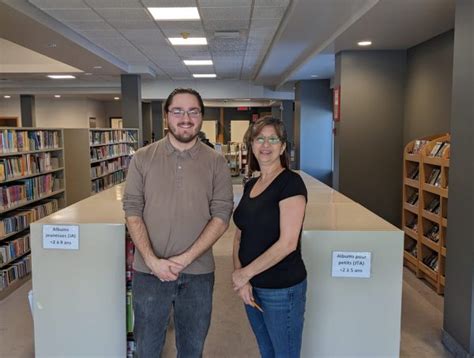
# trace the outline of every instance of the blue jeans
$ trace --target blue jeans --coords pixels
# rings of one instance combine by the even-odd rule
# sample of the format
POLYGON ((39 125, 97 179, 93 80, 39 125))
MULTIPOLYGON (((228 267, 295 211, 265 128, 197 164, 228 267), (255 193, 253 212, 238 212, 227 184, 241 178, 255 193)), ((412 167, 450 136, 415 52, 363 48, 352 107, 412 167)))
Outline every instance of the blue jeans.
POLYGON ((282 358, 295 358, 300 356, 306 298, 307 281, 305 280, 300 283, 289 288, 277 289, 253 288, 253 293, 255 301, 263 309, 263 313, 251 306, 245 305, 247 315, 254 333, 256 337, 260 353, 262 358, 271 358, 275 357, 282 358))
POLYGON ((164 344, 171 310, 173 306, 175 326, 177 357, 201 357, 206 337, 209 329, 212 309, 212 297, 214 282, 214 273, 195 275, 181 273, 176 281, 168 282, 162 282, 155 276, 140 272, 134 272, 132 285, 134 314, 135 318, 134 329, 134 334, 137 345, 136 355, 140 358, 160 357, 164 344))

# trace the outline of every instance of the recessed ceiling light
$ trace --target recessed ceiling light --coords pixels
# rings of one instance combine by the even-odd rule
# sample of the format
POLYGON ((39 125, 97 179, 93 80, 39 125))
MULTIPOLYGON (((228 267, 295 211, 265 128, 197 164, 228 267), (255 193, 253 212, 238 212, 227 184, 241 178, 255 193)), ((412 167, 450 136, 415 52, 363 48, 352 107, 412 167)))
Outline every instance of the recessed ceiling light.
POLYGON ((92 73, 84 73, 84 75, 88 76, 92 75, 92 73))
POLYGON ((372 45, 372 42, 370 41, 362 41, 358 42, 358 45, 361 46, 368 46, 372 45))
POLYGON ((75 79, 76 77, 72 75, 48 75, 47 77, 51 78, 52 79, 75 79))
POLYGON ((199 13, 197 7, 148 7, 148 9, 155 20, 199 20, 200 18, 199 13))
POLYGON ((61 98, 61 95, 54 95, 54 98, 61 98))
POLYGON ((4 95, 5 100, 6 99, 10 99, 12 97, 9 95, 4 95))
POLYGON ((213 61, 211 60, 183 60, 184 64, 188 66, 192 66, 209 65, 213 65, 213 61))
POLYGON ((114 100, 120 100, 120 97, 114 97, 114 100))
POLYGON ((196 78, 215 78, 216 76, 216 74, 193 74, 193 77, 196 78))
POLYGON ((319 76, 314 74, 310 76, 313 78, 318 78, 319 76))
POLYGON ((168 38, 172 45, 207 45, 207 39, 204 37, 190 37, 186 38, 179 37, 175 38, 168 38))
POLYGON ((93 66, 94 69, 102 69, 102 66, 93 66))

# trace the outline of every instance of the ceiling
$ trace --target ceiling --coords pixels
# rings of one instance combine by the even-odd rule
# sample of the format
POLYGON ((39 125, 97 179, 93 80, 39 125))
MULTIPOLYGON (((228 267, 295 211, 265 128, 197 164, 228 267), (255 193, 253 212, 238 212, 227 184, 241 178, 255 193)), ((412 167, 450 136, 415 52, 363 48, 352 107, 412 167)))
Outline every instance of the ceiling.
POLYGON ((215 73, 218 80, 242 81, 274 89, 299 80, 319 78, 331 78, 334 74, 335 53, 346 50, 362 50, 356 45, 359 40, 370 39, 373 43, 371 50, 407 49, 453 28, 454 24, 454 0, 0 0, 0 38, 8 40, 9 46, 0 48, 0 89, 25 88, 41 88, 44 92, 48 87, 88 90, 120 87, 120 74, 129 73, 141 74, 144 80, 175 82, 194 80, 192 73, 215 73), (22 46, 19 51, 30 50, 48 58, 58 66, 71 66, 53 69, 57 72, 70 73, 79 70, 74 81, 60 83, 46 79, 45 74, 53 71, 52 67, 31 71, 34 55, 30 53, 30 63, 24 59, 15 61, 12 43, 22 46), (148 6, 197 6, 201 19, 196 21, 154 21, 147 9, 148 6), (188 32, 191 37, 202 36, 207 38, 208 45, 194 46, 171 46, 167 37, 180 37, 182 32, 188 32), (213 59, 213 65, 188 67, 182 62, 186 59, 213 59), (235 37, 225 39, 218 34, 223 31, 232 31, 235 37))

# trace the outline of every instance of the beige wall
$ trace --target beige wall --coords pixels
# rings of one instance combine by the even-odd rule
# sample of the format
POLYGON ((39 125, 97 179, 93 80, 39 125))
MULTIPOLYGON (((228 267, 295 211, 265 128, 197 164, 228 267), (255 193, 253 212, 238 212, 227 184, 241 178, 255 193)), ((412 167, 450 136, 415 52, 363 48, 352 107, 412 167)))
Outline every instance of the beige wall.
MULTIPOLYGON (((108 120, 106 120, 106 107, 103 102, 95 100, 83 99, 56 99, 36 98, 36 127, 43 127, 78 128, 89 128, 89 117, 96 117, 97 127, 108 127, 108 120)), ((12 116, 21 117, 20 100, 16 95, 13 99, 0 99, 0 116, 12 116)))

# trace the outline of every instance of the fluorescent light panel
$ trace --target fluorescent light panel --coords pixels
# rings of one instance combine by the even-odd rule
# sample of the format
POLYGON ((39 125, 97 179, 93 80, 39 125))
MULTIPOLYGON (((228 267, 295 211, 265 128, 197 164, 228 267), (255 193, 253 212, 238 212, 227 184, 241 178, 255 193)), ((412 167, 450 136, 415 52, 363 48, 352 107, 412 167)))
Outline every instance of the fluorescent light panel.
POLYGON ((216 76, 216 74, 193 74, 193 77, 196 78, 215 78, 216 76))
POLYGON ((203 37, 190 37, 186 39, 182 38, 183 37, 180 37, 176 38, 168 38, 172 45, 207 45, 207 39, 203 37))
POLYGON ((48 75, 47 77, 51 78, 52 79, 75 79, 76 77, 72 75, 48 75))
POLYGON ((370 41, 362 41, 358 42, 358 45, 361 46, 368 46, 372 45, 372 42, 370 41))
POLYGON ((10 99, 12 97, 9 95, 4 95, 5 100, 6 99, 10 99))
POLYGON ((199 20, 200 18, 199 13, 197 7, 148 7, 149 11, 155 20, 199 20))
POLYGON ((188 66, 194 66, 209 65, 213 65, 213 61, 211 60, 183 60, 184 64, 188 66))
POLYGON ((54 95, 54 98, 61 98, 61 95, 54 95))

